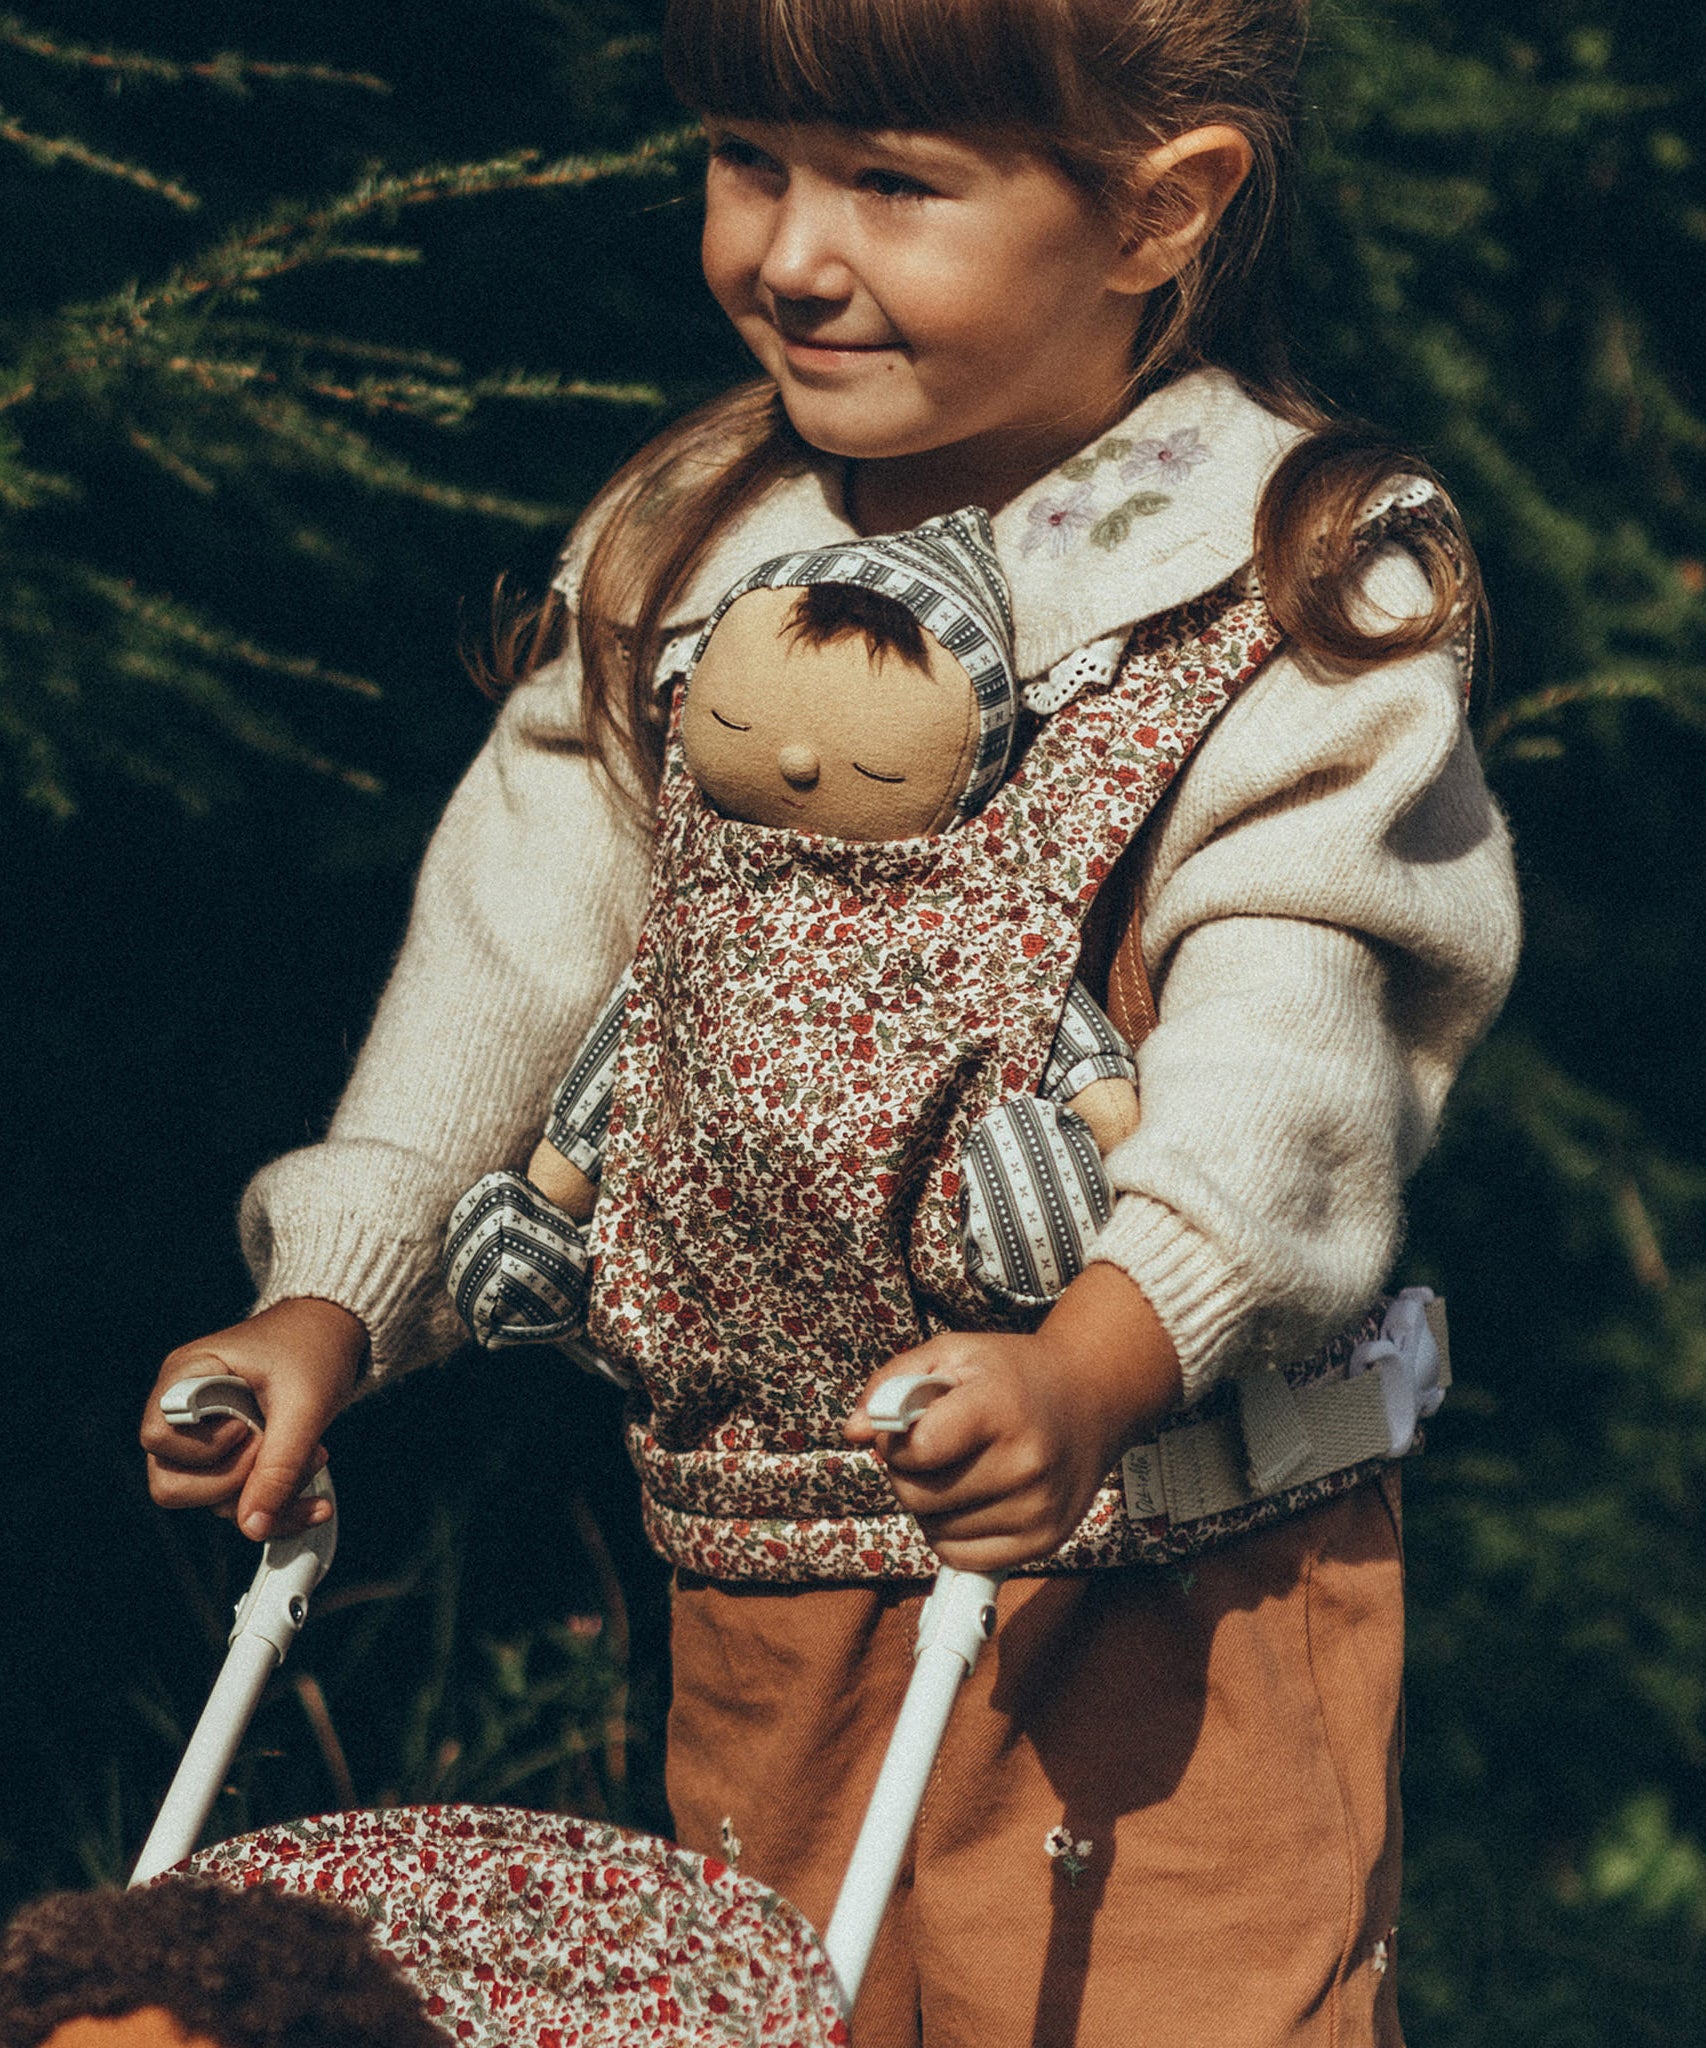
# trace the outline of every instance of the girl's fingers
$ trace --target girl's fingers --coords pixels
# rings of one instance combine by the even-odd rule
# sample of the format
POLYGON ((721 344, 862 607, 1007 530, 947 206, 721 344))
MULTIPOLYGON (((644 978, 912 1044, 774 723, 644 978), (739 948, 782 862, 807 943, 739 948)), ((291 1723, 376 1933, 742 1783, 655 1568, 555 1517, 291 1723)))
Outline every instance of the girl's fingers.
POLYGON ((144 1428, 141 1439, 152 1463, 164 1469, 192 1473, 216 1471, 230 1466, 248 1444, 252 1432, 244 1422, 235 1418, 224 1418, 191 1428, 174 1427, 159 1419, 159 1428, 144 1428))
POLYGON ((242 1533, 260 1541, 281 1532, 283 1518, 308 1480, 327 1461, 324 1447, 317 1439, 326 1419, 314 1404, 289 1404, 272 1410, 252 1469, 243 1487, 237 1517, 242 1533))
POLYGON ((1005 1536, 977 1539, 951 1539, 926 1531, 932 1547, 943 1564, 964 1572, 1005 1572, 1049 1556, 1058 1545, 1049 1539, 1030 1540, 1020 1536, 1005 1536))
POLYGON ((242 1438, 218 1464, 194 1466, 150 1454, 147 1464, 151 1497, 159 1506, 171 1508, 212 1507, 235 1501, 252 1467, 259 1448, 250 1431, 244 1429, 242 1438))
POLYGON ((989 1383, 980 1379, 966 1379, 933 1401, 905 1434, 886 1435, 880 1454, 892 1474, 905 1474, 920 1477, 962 1465, 988 1448, 1001 1434, 1000 1419, 994 1411, 989 1383))

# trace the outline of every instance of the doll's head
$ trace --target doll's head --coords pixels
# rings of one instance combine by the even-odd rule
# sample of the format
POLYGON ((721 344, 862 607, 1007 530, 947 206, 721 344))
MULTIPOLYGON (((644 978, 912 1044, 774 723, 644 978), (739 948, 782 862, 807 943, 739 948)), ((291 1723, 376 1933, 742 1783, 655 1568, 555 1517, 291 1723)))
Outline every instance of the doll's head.
POLYGON ((443 2048, 447 2036, 428 2019, 420 1995, 352 1914, 337 1906, 264 1887, 238 1891, 208 1884, 176 1881, 127 1892, 103 1891, 52 1894, 19 1912, 0 1941, 0 2048, 297 2048, 443 2048))
POLYGON ((930 835, 970 815, 998 785, 1010 756, 1018 702, 1007 594, 986 515, 974 508, 931 521, 909 533, 855 541, 764 563, 727 594, 701 637, 687 687, 680 729, 688 766, 710 802, 726 816, 856 841, 930 835))

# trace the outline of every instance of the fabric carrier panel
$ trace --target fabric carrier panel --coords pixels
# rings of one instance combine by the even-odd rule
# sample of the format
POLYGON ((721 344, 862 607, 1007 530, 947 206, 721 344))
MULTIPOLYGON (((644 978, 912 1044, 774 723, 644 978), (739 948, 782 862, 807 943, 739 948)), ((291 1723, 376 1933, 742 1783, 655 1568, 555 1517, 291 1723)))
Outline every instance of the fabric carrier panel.
MULTIPOLYGON (((1136 629, 1115 672, 1056 711, 982 811, 932 839, 840 842, 722 819, 699 796, 673 734, 666 763, 650 911, 637 951, 594 1228, 590 1342, 645 1390, 628 1429, 650 1539, 668 1560, 713 1577, 800 1581, 932 1574, 937 1562, 871 1454, 846 1447, 840 1424, 875 1369, 941 1329, 1034 1329, 1045 1306, 993 1298, 966 1269, 965 1151, 974 1128, 1002 1101, 1037 1095, 1080 959, 1082 922, 1100 889, 1216 718, 1279 647, 1280 634, 1247 574, 1136 629)), ((1048 1570, 1142 1561, 1168 1563, 1363 1480, 1374 1462, 1188 1525, 1135 1514, 1115 1473, 1048 1570)), ((1341 1372, 1362 1327, 1286 1372, 1297 1386, 1341 1372)), ((1179 1420, 1198 1421, 1232 1396, 1227 1386, 1179 1420)))
POLYGON ((1026 758, 980 814, 931 839, 839 842, 722 819, 701 799, 672 737, 655 856, 653 904, 636 953, 594 1228, 591 1343, 642 1383, 650 1407, 630 1430, 655 1542, 675 1561, 714 1571, 780 1576, 789 1537, 735 1538, 736 1523, 895 1516, 881 1466, 843 1446, 840 1422, 875 1369, 943 1327, 1032 1329, 1043 1306, 994 1300, 966 1270, 962 1160, 973 1129, 1003 1099, 1037 1093, 1079 960, 1082 920, 1100 885, 1213 719, 1277 643, 1262 603, 1231 588, 1198 603, 1134 649, 1104 689, 1085 693, 1039 732, 1026 758), (717 1566, 673 1518, 717 1524, 717 1566))

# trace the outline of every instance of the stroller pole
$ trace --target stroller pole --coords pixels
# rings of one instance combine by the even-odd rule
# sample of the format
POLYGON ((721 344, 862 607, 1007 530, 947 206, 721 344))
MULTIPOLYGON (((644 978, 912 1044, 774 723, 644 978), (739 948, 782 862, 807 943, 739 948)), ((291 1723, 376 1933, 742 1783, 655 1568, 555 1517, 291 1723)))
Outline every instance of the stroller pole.
MULTIPOLYGON (((836 1973, 845 2011, 851 2012, 914 1825, 957 1690, 995 1629, 995 1597, 1003 1575, 966 1572, 943 1566, 921 1613, 914 1671, 823 1942, 836 1973)), ((904 1375, 886 1382, 872 1398, 868 1412, 880 1430, 901 1434, 949 1383, 931 1375, 904 1375)))
MULTIPOLYGON (((135 1888, 190 1855, 269 1677, 281 1663, 307 1615, 308 1599, 331 1563, 336 1544, 335 1498, 328 1474, 322 1470, 303 1491, 306 1495, 334 1500, 333 1517, 296 1535, 267 1541, 251 1587, 237 1607, 228 1655, 129 1882, 135 1888)), ((235 1415, 259 1429, 263 1419, 252 1394, 242 1380, 220 1376, 178 1382, 161 1400, 168 1420, 185 1425, 235 1415)))

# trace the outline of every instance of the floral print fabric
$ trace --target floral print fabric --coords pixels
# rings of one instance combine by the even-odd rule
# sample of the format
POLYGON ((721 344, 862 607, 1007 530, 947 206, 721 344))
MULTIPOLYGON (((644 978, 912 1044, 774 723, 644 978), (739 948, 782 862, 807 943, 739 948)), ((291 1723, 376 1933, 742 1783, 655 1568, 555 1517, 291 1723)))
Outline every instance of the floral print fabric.
POLYGON ((262 1884, 332 1900, 357 1913, 423 1992, 430 2014, 450 2040, 480 2048, 846 2048, 834 1972, 809 1926, 784 1899, 721 1863, 615 1827, 517 1809, 431 1806, 325 1816, 263 1830, 203 1852, 158 1882, 187 1874, 242 1888, 262 1884))
MULTIPOLYGON (((661 804, 651 910, 639 942, 593 1237, 591 1343, 644 1388, 630 1433, 651 1541, 673 1563, 713 1577, 802 1581, 931 1575, 937 1561, 870 1454, 845 1447, 839 1427, 872 1371, 942 1328, 1033 1328, 1041 1312, 996 1304, 966 1275, 960 1159, 970 1130, 1005 1097, 1035 1094, 1079 959, 1081 923, 1100 887, 1214 719, 1277 649, 1278 631, 1242 577, 1138 629, 1113 676, 1084 690, 1042 726, 1011 777, 976 818, 936 838, 874 843, 836 841, 725 820, 704 804, 672 742, 661 804)), ((1048 1569, 1171 1560, 1303 1504, 1287 1493, 1211 1521, 1178 1526, 1132 1520, 1115 1474, 1048 1569)), ((1186 469, 1207 453, 1177 435, 1153 449, 1099 447, 1097 460, 1186 469)), ((1295 1370, 1307 1378, 1344 1368, 1326 1353, 1295 1370)), ((1313 1499, 1367 1476, 1359 1469, 1316 1484, 1313 1499)))

